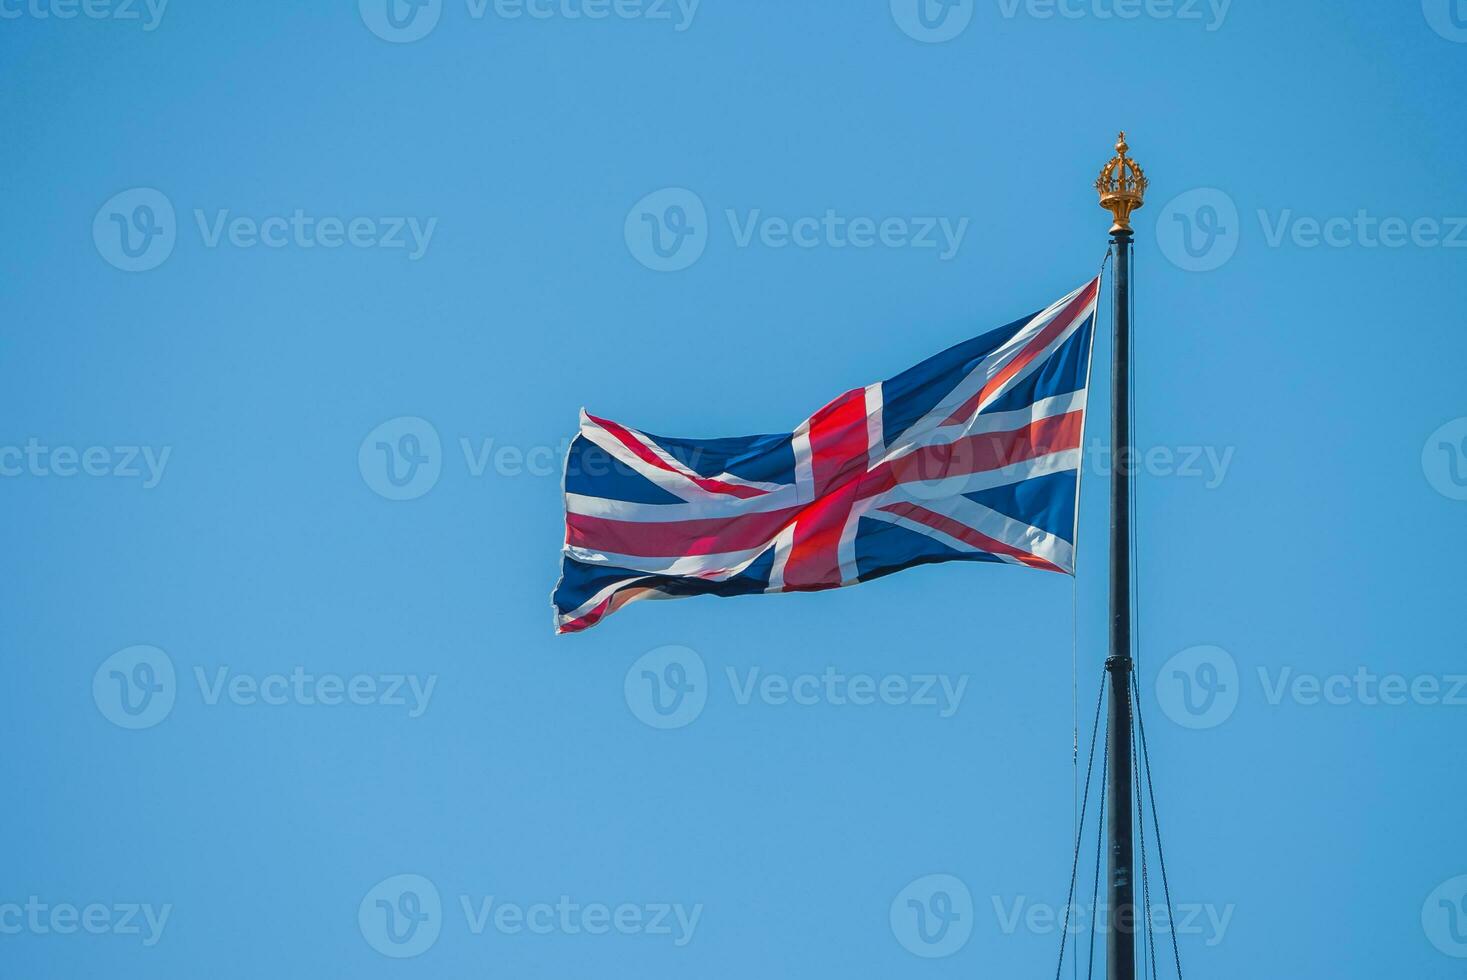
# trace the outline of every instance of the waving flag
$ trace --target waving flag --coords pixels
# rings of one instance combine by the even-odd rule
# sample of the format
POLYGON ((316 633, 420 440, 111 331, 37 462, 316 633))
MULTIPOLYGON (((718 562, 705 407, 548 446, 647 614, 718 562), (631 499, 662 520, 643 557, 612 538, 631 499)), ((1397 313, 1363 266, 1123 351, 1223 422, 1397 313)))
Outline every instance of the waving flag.
POLYGON ((853 389, 830 402, 790 433, 723 439, 681 439, 656 436, 581 412, 580 432, 568 451, 565 476, 566 531, 562 576, 553 596, 557 633, 580 632, 634 599, 813 591, 849 586, 920 564, 949 561, 1001 562, 1072 574, 1084 411, 1099 279, 1087 283, 1043 311, 951 348, 884 382, 853 389))

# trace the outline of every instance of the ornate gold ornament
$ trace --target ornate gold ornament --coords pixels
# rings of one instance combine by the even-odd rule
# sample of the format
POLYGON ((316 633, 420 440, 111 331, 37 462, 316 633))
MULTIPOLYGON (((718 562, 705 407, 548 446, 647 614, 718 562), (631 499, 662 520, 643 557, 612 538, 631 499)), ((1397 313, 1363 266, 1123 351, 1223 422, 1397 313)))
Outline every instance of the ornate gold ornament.
POLYGON ((1106 164, 1095 184, 1100 196, 1100 206, 1112 212, 1115 222, 1110 230, 1112 234, 1131 232, 1130 217, 1132 212, 1142 207, 1148 182, 1140 165, 1127 155, 1129 149, 1124 131, 1119 134, 1115 148, 1118 155, 1106 164))

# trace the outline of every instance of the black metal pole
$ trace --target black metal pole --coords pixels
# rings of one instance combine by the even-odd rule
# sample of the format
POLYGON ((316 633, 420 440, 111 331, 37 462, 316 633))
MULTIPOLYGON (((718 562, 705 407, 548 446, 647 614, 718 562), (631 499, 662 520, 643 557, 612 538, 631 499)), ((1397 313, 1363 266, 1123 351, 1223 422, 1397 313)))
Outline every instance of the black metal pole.
POLYGON ((1110 551, 1111 555, 1109 609, 1111 624, 1109 656, 1106 663, 1110 686, 1109 723, 1109 763, 1107 808, 1109 817, 1107 980, 1134 980, 1137 914, 1134 904, 1132 832, 1132 758, 1130 709, 1131 641, 1130 548, 1131 468, 1134 464, 1131 442, 1129 355, 1130 264, 1132 233, 1129 229, 1113 229, 1111 240, 1114 264, 1112 446, 1110 551))

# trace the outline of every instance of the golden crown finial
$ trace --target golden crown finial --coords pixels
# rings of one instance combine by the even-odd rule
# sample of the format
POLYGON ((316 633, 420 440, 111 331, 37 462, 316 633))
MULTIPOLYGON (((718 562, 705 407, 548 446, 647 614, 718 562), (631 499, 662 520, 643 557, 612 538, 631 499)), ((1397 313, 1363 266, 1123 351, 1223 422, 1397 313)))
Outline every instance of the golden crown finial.
POLYGON ((1117 155, 1106 164, 1095 184, 1100 196, 1100 206, 1112 212, 1115 220, 1111 230, 1111 234, 1131 233, 1130 215, 1144 205, 1144 195, 1149 183, 1140 165, 1128 156, 1129 148, 1124 130, 1118 135, 1115 147, 1117 155))

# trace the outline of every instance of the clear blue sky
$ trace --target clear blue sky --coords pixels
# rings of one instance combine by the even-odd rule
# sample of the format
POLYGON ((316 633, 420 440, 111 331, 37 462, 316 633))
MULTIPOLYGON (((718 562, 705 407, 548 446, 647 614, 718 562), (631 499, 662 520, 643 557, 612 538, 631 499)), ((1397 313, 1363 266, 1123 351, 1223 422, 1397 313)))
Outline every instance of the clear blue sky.
MULTIPOLYGON (((1467 695, 1450 678, 1467 670, 1461 616, 1467 529, 1467 243, 1466 10, 1459 1, 1125 4, 1024 2, 972 0, 946 13, 905 3, 562 3, 521 6, 446 0, 417 12, 351 3, 166 4, 0 0, 0 183, 6 201, 0 238, 0 508, 8 570, 1 600, 0 974, 21 977, 451 977, 1047 976, 1059 944, 1042 911, 1064 899, 1073 825, 1071 580, 990 564, 926 567, 835 594, 637 604, 580 637, 553 637, 549 605, 562 529, 556 461, 582 407, 653 432, 697 437, 785 431, 831 397, 1043 305, 1095 274, 1108 227, 1090 186, 1122 125, 1154 183, 1137 223, 1137 439, 1159 452, 1140 492, 1141 675, 1175 899, 1201 910, 1181 950, 1190 976, 1460 977, 1467 951, 1467 854, 1462 823, 1467 695), (757 679, 864 675, 908 694, 854 705, 820 685, 803 705, 745 690, 757 679), (672 662, 703 669, 702 698, 666 728, 640 683, 672 662), (640 236, 635 204, 670 187, 693 236, 666 257, 640 236), (903 915, 938 891, 965 917, 930 944, 903 915), (911 697, 926 674, 963 687, 951 713, 911 697), (773 219, 820 218, 809 247, 784 245, 773 219), (857 248, 840 236, 893 217, 890 241, 857 248), (422 461, 387 477, 378 441, 422 461), (1379 703, 1384 676, 1401 675, 1405 704, 1379 703), (939 219, 931 248, 910 242, 925 219, 939 219)), ((1095 454, 1083 502, 1077 604, 1080 715, 1088 716, 1104 653, 1105 493, 1095 454)), ((1101 332, 1093 396, 1109 399, 1109 345, 1101 332)))

